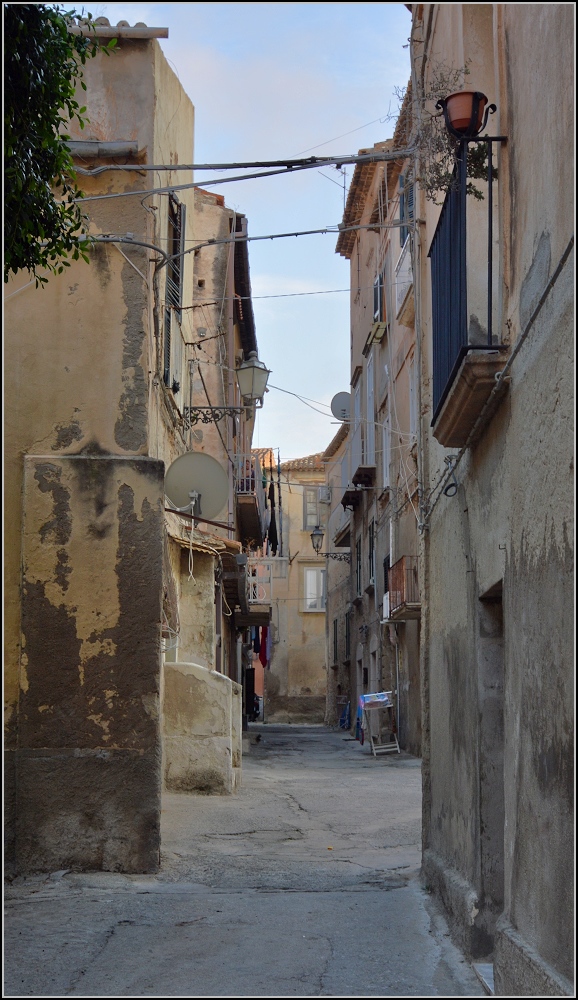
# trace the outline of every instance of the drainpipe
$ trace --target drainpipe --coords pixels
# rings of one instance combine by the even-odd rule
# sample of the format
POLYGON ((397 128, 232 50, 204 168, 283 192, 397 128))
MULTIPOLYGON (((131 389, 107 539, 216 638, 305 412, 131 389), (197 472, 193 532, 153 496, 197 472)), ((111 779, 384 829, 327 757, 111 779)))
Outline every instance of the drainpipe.
MULTIPOLYGON (((423 594, 420 628, 420 679, 422 744, 421 748, 422 768, 422 853, 429 847, 431 814, 430 732, 429 635, 429 536, 423 503, 429 466, 429 452, 425 456, 424 449, 429 447, 429 438, 423 431, 422 404, 422 382, 423 370, 421 311, 422 303, 422 224, 419 220, 425 218, 423 193, 417 185, 418 204, 414 208, 414 283, 416 360, 418 373, 417 384, 417 401, 418 409, 417 432, 419 509, 418 540, 420 598, 423 594)), ((415 13, 412 17, 410 52, 414 57, 416 44, 423 43, 422 72, 418 73, 418 58, 412 58, 412 89, 417 116, 421 113, 421 98, 423 94, 423 75, 426 63, 426 53, 432 34, 432 6, 430 13, 430 22, 424 38, 416 28, 415 13)), ((415 150, 415 175, 419 174, 419 150, 415 150)), ((425 236, 425 221, 423 228, 425 236)))

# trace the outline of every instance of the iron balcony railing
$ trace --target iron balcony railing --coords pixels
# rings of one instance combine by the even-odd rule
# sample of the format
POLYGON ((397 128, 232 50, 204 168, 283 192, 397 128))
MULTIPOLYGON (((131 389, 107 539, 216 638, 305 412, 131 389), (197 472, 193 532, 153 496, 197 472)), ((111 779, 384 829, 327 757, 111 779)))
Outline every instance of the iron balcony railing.
POLYGON ((245 498, 244 503, 251 503, 249 497, 253 499, 257 514, 261 536, 265 534, 269 525, 269 512, 266 506, 266 493, 264 488, 262 471, 258 457, 250 453, 239 453, 235 459, 235 491, 238 498, 245 498))
POLYGON ((389 590, 389 617, 395 617, 397 613, 407 612, 413 616, 420 610, 420 600, 418 576, 418 558, 411 556, 402 556, 390 569, 388 574, 389 590))
POLYGON ((258 557, 249 557, 247 560, 247 600, 249 605, 270 605, 272 602, 272 584, 274 572, 272 564, 277 560, 258 557))
MULTIPOLYGON (((504 141, 504 136, 491 137, 487 136, 463 139, 458 152, 451 184, 447 192, 428 255, 431 261, 433 352, 433 424, 439 414, 465 356, 471 350, 496 350, 493 335, 493 207, 494 184, 497 175, 493 168, 492 143, 504 141), (487 177, 483 198, 486 204, 487 270, 480 273, 471 256, 471 246, 467 242, 467 215, 468 207, 467 152, 469 143, 486 143, 487 177), (477 333, 468 334, 468 280, 476 283, 476 297, 484 287, 487 306, 485 343, 480 343, 477 333)), ((477 233, 481 219, 477 218, 475 235, 480 246, 484 231, 477 233)))

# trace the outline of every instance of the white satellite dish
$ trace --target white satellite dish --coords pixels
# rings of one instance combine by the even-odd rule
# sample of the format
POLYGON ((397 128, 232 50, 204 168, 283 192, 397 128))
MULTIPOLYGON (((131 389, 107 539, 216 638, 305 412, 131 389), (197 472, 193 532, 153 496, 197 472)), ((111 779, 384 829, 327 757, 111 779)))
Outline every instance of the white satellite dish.
POLYGON ((191 511, 191 503, 194 502, 193 513, 203 517, 212 518, 222 509, 228 499, 229 485, 227 474, 219 462, 211 456, 202 452, 187 452, 175 460, 168 469, 165 475, 165 492, 171 503, 178 509, 191 511))
POLYGON ((344 421, 348 421, 350 418, 350 411, 351 397, 349 392, 340 392, 333 397, 330 407, 333 415, 337 420, 344 421))

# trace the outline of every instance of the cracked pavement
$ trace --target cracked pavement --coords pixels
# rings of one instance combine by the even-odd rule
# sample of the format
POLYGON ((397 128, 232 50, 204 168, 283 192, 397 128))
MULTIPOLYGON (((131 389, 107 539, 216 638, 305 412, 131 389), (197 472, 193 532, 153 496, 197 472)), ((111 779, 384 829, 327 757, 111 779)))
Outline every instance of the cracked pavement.
POLYGON ((168 793, 162 800, 162 870, 156 875, 129 876, 103 872, 61 872, 16 879, 5 885, 5 947, 4 996, 160 996, 164 997, 275 996, 484 996, 484 991, 470 966, 452 944, 444 918, 420 885, 421 777, 419 761, 405 754, 376 758, 344 733, 322 727, 252 725, 250 752, 243 757, 243 786, 231 797, 168 793))

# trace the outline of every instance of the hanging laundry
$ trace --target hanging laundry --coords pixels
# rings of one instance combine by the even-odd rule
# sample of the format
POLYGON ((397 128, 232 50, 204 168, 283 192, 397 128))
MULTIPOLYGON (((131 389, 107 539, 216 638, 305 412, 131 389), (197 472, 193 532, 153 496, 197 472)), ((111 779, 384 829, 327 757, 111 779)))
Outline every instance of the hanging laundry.
POLYGON ((269 500, 271 507, 270 522, 268 530, 268 538, 272 555, 276 556, 278 548, 278 538, 276 522, 275 507, 275 490, 273 478, 271 478, 268 495, 269 500))
POLYGON ((266 668, 267 664, 267 635, 268 631, 267 627, 261 627, 261 633, 260 648, 259 659, 263 667, 266 668))
POLYGON ((268 529, 268 539, 270 544, 271 552, 274 557, 277 553, 278 545, 278 540, 275 510, 272 504, 269 528, 268 529))
POLYGON ((260 652, 260 641, 259 628, 255 626, 252 627, 252 632, 253 652, 258 655, 260 652))

